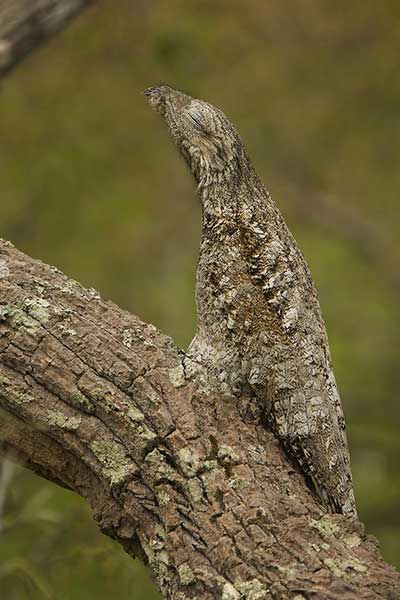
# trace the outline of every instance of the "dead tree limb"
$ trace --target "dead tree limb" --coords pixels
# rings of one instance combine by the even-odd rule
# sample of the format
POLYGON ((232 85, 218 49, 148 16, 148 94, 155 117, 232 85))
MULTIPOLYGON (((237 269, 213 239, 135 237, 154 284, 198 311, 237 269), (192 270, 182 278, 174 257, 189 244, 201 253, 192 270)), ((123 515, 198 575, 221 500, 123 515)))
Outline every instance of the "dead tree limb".
POLYGON ((22 254, 6 241, 0 241, 0 450, 39 474, 78 493, 88 501, 101 530, 121 543, 127 552, 146 561, 165 598, 282 599, 350 599, 399 598, 400 578, 394 569, 383 562, 373 538, 365 535, 362 524, 337 515, 326 515, 311 496, 302 477, 287 460, 272 434, 256 423, 238 416, 238 399, 219 396, 196 379, 186 380, 181 354, 170 338, 70 279, 55 269, 22 254))
POLYGON ((17 65, 24 57, 43 42, 54 35, 66 26, 70 20, 89 4, 91 0, 0 0, 0 77, 17 65))

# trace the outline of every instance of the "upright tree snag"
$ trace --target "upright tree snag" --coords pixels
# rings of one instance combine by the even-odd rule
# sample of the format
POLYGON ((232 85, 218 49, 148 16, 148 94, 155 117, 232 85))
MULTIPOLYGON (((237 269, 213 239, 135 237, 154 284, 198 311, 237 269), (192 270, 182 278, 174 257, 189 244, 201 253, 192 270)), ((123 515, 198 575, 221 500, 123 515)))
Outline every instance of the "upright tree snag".
POLYGON ((101 530, 121 543, 127 552, 146 561, 165 598, 282 599, 291 598, 350 599, 399 598, 400 576, 380 558, 375 540, 365 534, 361 523, 339 515, 326 515, 306 487, 303 476, 289 463, 274 436, 250 417, 244 419, 236 398, 219 395, 205 383, 207 375, 200 369, 189 380, 182 365, 183 355, 170 338, 70 279, 56 269, 23 255, 8 242, 0 241, 0 361, 1 451, 39 474, 86 497, 101 530))
POLYGON ((43 42, 54 35, 66 26, 68 22, 84 8, 92 0, 1 0, 0 5, 0 77, 6 73, 35 48, 43 42))

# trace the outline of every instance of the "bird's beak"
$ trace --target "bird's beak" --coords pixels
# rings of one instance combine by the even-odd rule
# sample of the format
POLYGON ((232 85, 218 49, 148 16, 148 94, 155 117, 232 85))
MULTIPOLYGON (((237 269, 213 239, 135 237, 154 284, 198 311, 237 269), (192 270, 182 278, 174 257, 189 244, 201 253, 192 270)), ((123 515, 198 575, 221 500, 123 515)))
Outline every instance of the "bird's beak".
POLYGON ((144 90, 143 93, 148 99, 149 104, 155 111, 160 113, 164 116, 165 111, 166 99, 171 90, 170 86, 162 85, 160 86, 150 87, 144 90))
POLYGON ((157 87, 150 87, 146 88, 143 92, 144 95, 148 97, 152 97, 157 95, 160 93, 160 89, 162 88, 155 86, 157 87))

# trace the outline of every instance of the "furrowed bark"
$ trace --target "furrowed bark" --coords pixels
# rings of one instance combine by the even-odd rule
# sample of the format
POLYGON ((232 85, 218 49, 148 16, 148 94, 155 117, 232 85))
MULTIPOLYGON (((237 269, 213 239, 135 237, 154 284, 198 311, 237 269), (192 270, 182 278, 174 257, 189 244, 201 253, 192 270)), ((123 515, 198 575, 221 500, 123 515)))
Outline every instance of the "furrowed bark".
POLYGON ((287 460, 274 436, 257 423, 239 417, 240 398, 220 397, 197 379, 187 380, 181 361, 183 356, 171 339, 99 296, 94 290, 86 290, 55 269, 25 256, 7 242, 0 241, 0 453, 21 462, 40 475, 77 492, 88 501, 101 530, 121 543, 127 552, 146 561, 165 598, 282 599, 367 599, 400 597, 400 578, 394 569, 383 562, 374 539, 365 535, 363 525, 340 516, 325 515, 308 491, 303 478, 287 460))
POLYGON ((64 28, 73 17, 89 4, 91 0, 1 0, 0 5, 0 78, 19 63, 23 58, 44 41, 51 37, 64 28))

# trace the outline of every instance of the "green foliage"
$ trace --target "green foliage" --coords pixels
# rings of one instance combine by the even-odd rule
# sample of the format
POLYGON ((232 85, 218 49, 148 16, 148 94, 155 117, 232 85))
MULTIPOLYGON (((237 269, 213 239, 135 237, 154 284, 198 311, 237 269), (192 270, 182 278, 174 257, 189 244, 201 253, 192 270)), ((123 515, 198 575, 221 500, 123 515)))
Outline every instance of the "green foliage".
MULTIPOLYGON (((50 263, 172 335, 182 347, 188 344, 195 330, 194 277, 199 240, 200 210, 192 182, 156 115, 151 112, 140 93, 145 87, 165 81, 219 105, 237 123, 258 169, 281 208, 311 266, 318 288, 330 338, 336 373, 346 414, 360 517, 379 540, 386 560, 400 565, 398 401, 399 377, 398 361, 399 332, 398 293, 400 288, 398 232, 399 147, 397 143, 398 103, 400 92, 398 38, 399 3, 389 0, 380 3, 359 0, 346 4, 329 2, 229 1, 160 2, 103 0, 83 14, 68 30, 34 55, 3 83, 0 98, 0 212, 1 234, 28 253, 50 263)), ((6 498, 4 529, 0 539, 0 588, 7 599, 54 598, 68 600, 115 597, 145 599, 154 595, 143 568, 97 531, 86 506, 76 497, 18 469, 6 498)))

